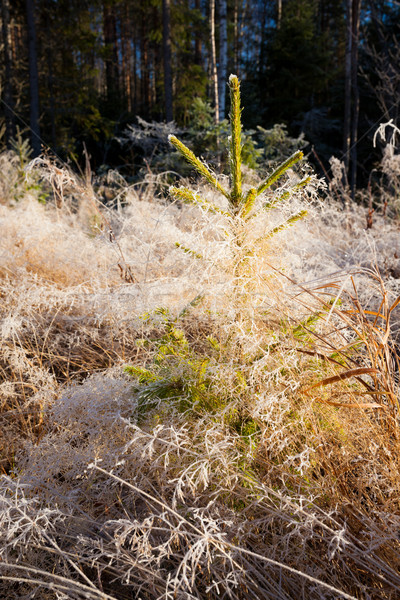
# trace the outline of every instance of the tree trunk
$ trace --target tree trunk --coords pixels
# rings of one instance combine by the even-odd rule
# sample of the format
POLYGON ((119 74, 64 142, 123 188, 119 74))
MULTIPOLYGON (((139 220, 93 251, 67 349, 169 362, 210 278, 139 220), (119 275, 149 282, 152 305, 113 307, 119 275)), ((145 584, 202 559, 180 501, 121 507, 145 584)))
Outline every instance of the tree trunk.
POLYGON ((343 141, 343 146, 344 162, 346 174, 348 174, 349 163, 350 159, 351 131, 351 96, 352 56, 352 33, 353 29, 352 24, 352 6, 353 0, 346 0, 346 39, 345 62, 345 111, 344 118, 343 141))
POLYGON ((39 82, 38 77, 37 54, 36 32, 35 19, 35 9, 34 0, 26 0, 26 13, 27 21, 28 43, 29 65, 30 104, 30 118, 31 140, 31 144, 33 151, 34 158, 39 155, 41 151, 40 126, 39 123, 39 82))
POLYGON ((351 164, 350 183, 352 198, 354 199, 355 194, 357 170, 357 152, 358 130, 359 108, 358 66, 358 47, 359 39, 360 17, 360 8, 361 0, 353 0, 352 13, 352 43, 351 68, 352 103, 353 103, 351 130, 351 145, 350 154, 351 164))
POLYGON ((282 0, 277 0, 277 28, 279 31, 281 27, 282 15, 282 0))
POLYGON ((118 51, 117 36, 116 21, 114 9, 105 2, 103 5, 103 22, 104 42, 107 53, 105 61, 106 73, 107 100, 112 106, 119 97, 119 68, 118 51))
POLYGON ((132 26, 133 36, 133 84, 134 88, 133 91, 133 111, 136 115, 138 105, 140 102, 138 86, 137 60, 137 54, 138 48, 136 32, 132 26))
MULTIPOLYGON (((194 60, 195 64, 200 66, 202 63, 202 49, 201 34, 200 27, 198 22, 196 22, 195 37, 194 60)), ((195 8, 198 13, 198 17, 201 13, 201 0, 195 0, 195 8)))
MULTIPOLYGON (((238 49, 239 59, 243 53, 243 49, 245 47, 244 54, 246 54, 245 42, 246 44, 245 33, 246 29, 250 29, 252 34, 252 28, 247 25, 251 19, 251 7, 249 11, 249 0, 240 0, 239 5, 239 12, 238 35, 238 49)), ((239 68, 237 74, 239 77, 239 68)))
POLYGON ((149 73, 148 68, 149 64, 148 53, 148 34, 144 15, 142 15, 140 39, 140 62, 141 60, 140 68, 141 90, 141 95, 140 99, 141 111, 146 119, 148 118, 150 113, 150 101, 149 94, 150 96, 149 73))
POLYGON ((265 84, 264 79, 264 72, 266 65, 266 56, 265 58, 266 50, 266 35, 267 29, 266 25, 267 17, 267 2, 264 1, 261 16, 261 29, 259 49, 259 65, 258 70, 259 92, 261 98, 264 91, 265 84))
POLYGON ((357 149, 358 127, 359 108, 358 67, 358 51, 360 16, 360 8, 361 0, 347 0, 346 5, 346 17, 347 23, 345 69, 345 104, 344 127, 344 142, 343 146, 345 170, 347 177, 350 173, 350 185, 352 197, 354 199, 356 183, 357 163, 357 149))
POLYGON ((225 117, 225 102, 227 82, 228 45, 227 32, 227 0, 220 0, 220 10, 219 14, 220 32, 219 73, 218 71, 219 87, 219 120, 222 121, 225 117))
POLYGON ((219 106, 218 83, 218 77, 217 68, 216 53, 215 30, 215 0, 210 0, 210 24, 211 46, 212 61, 211 59, 212 78, 214 91, 215 111, 215 123, 218 124, 219 122, 219 106))
POLYGON ((46 25, 45 23, 46 31, 46 51, 48 75, 47 79, 48 87, 49 105, 48 103, 49 110, 51 133, 51 143, 54 150, 56 146, 56 113, 54 91, 54 85, 53 52, 51 30, 50 13, 51 15, 51 5, 50 0, 46 0, 46 25))
POLYGON ((126 102, 126 105, 128 112, 132 112, 132 81, 131 77, 132 67, 132 52, 130 30, 130 24, 131 20, 128 2, 125 2, 121 9, 121 16, 120 20, 121 26, 122 65, 122 78, 124 94, 126 102))
POLYGON ((172 59, 171 42, 170 8, 170 0, 162 0, 162 10, 163 32, 163 50, 164 72, 165 105, 165 113, 166 121, 169 122, 173 120, 173 105, 172 82, 172 68, 171 63, 172 59))
POLYGON ((10 20, 9 13, 9 0, 2 0, 2 27, 4 56, 5 76, 4 89, 4 96, 6 135, 6 144, 8 148, 10 148, 12 139, 15 135, 14 107, 13 92, 12 57, 10 44, 9 27, 10 20))

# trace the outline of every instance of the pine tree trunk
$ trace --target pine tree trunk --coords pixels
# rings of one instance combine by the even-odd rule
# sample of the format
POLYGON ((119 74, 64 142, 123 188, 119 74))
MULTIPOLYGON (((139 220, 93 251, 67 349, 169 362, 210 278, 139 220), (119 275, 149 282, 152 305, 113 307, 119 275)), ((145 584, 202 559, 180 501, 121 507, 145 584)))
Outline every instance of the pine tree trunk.
POLYGON ((137 53, 138 49, 137 38, 135 30, 132 25, 133 41, 133 99, 133 111, 136 115, 138 105, 140 102, 138 85, 137 58, 137 53))
POLYGON ((352 87, 351 83, 352 73, 352 34, 353 30, 352 23, 352 0, 346 0, 346 39, 345 62, 345 109, 343 135, 343 149, 345 170, 347 176, 349 167, 350 157, 351 133, 351 91, 352 87))
POLYGON ((215 111, 215 123, 218 124, 219 122, 219 105, 218 82, 217 64, 216 55, 215 26, 215 0, 210 0, 210 26, 211 48, 211 59, 212 79, 214 91, 215 111))
MULTIPOLYGON (((196 24, 195 37, 194 60, 195 64, 200 66, 202 63, 202 49, 201 34, 199 24, 196 24)), ((201 11, 201 0, 195 0, 195 6, 196 12, 197 10, 200 15, 201 11)))
POLYGON ((122 54, 122 78, 124 91, 124 95, 126 100, 126 105, 128 112, 132 112, 132 82, 131 78, 132 58, 131 38, 129 30, 130 28, 130 17, 129 6, 126 1, 121 9, 121 32, 122 54))
POLYGON ((279 31, 281 27, 282 15, 282 0, 277 0, 277 28, 279 31))
POLYGON ((148 65, 149 67, 148 50, 148 34, 144 15, 142 15, 140 38, 140 70, 141 88, 140 103, 141 107, 140 109, 146 119, 150 114, 150 101, 149 97, 150 93, 149 76, 148 65))
POLYGON ((4 60, 5 71, 4 92, 4 103, 6 134, 6 144, 8 148, 10 148, 12 139, 15 135, 14 107, 13 92, 13 82, 12 57, 10 44, 9 27, 10 20, 9 11, 9 0, 2 0, 2 30, 3 38, 4 60))
POLYGON ((353 200, 354 198, 356 185, 357 163, 357 150, 359 107, 358 68, 358 50, 360 18, 360 8, 361 0, 347 0, 346 7, 347 32, 346 37, 345 78, 345 104, 344 127, 344 142, 343 146, 345 170, 346 174, 350 181, 350 187, 353 200))
POLYGON ((48 96, 49 105, 48 103, 49 110, 51 133, 51 143, 54 149, 56 146, 57 141, 56 134, 56 113, 54 91, 54 81, 53 54, 51 30, 50 16, 51 6, 50 0, 46 0, 46 51, 48 75, 47 79, 48 87, 48 96))
POLYGON ((171 63, 172 59, 171 42, 170 10, 170 0, 162 0, 162 10, 163 32, 163 50, 164 72, 165 105, 165 113, 166 121, 169 122, 173 120, 173 105, 172 82, 172 68, 171 63))
POLYGON ((263 96, 265 84, 264 77, 264 73, 266 61, 265 53, 266 47, 266 39, 267 29, 266 25, 267 17, 267 3, 264 1, 261 16, 261 31, 259 49, 259 65, 258 70, 259 92, 261 98, 263 96))
POLYGON ((359 109, 358 65, 358 47, 359 39, 360 17, 360 6, 361 0, 353 0, 352 29, 352 42, 351 67, 352 105, 353 103, 351 130, 351 143, 350 156, 351 162, 350 185, 353 200, 355 195, 357 171, 357 151, 358 131, 359 109))
POLYGON ((103 20, 104 42, 107 51, 107 55, 105 61, 106 75, 107 100, 112 107, 117 99, 119 99, 119 67, 118 52, 117 35, 116 20, 114 8, 105 3, 103 5, 103 20))
POLYGON ((252 28, 247 25, 251 19, 251 6, 249 10, 250 0, 240 0, 239 28, 238 35, 238 46, 239 58, 242 53, 244 47, 245 49, 244 54, 246 54, 246 42, 245 33, 248 28, 252 35, 252 28))
POLYGON ((39 155, 41 151, 39 116, 40 111, 39 106, 39 81, 38 76, 37 51, 35 17, 35 9, 34 0, 26 0, 26 13, 27 21, 28 43, 29 65, 30 102, 30 118, 31 140, 31 144, 33 151, 34 158, 39 155))
POLYGON ((225 117, 225 104, 227 81, 228 46, 227 31, 227 0, 220 0, 219 20, 220 26, 220 41, 219 64, 218 74, 219 86, 219 120, 222 121, 225 117))

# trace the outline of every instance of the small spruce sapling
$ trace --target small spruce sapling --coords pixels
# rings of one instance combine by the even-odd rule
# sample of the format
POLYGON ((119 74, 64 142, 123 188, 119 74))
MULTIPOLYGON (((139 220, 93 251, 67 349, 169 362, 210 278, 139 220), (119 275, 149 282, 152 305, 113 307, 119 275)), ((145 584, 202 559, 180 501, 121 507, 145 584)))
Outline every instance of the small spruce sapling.
MULTIPOLYGON (((257 253, 257 248, 281 231, 306 216, 307 210, 302 210, 286 218, 284 222, 273 228, 246 246, 247 231, 246 223, 263 213, 270 211, 297 191, 307 186, 311 178, 305 177, 288 191, 278 194, 267 202, 256 203, 257 198, 281 178, 286 172, 303 158, 303 153, 299 150, 282 163, 265 179, 256 187, 252 187, 244 193, 242 187, 242 133, 240 95, 240 83, 237 76, 231 75, 229 79, 230 99, 231 105, 230 116, 229 157, 230 185, 229 189, 223 187, 214 173, 184 144, 174 135, 169 135, 169 141, 191 166, 218 192, 227 199, 227 208, 223 209, 184 186, 170 188, 170 194, 182 202, 195 205, 204 211, 219 214, 227 217, 228 228, 225 233, 234 239, 234 278, 236 287, 244 288, 249 291, 250 274, 246 272, 248 260, 257 253)), ((200 254, 178 243, 175 245, 195 258, 203 258, 200 254)))
MULTIPOLYGON (((170 401, 180 411, 192 410, 197 413, 204 411, 223 413, 227 423, 249 443, 258 432, 258 424, 247 414, 247 380, 243 372, 247 359, 240 341, 235 338, 233 346, 230 332, 227 340, 221 343, 213 338, 207 338, 210 346, 205 356, 192 347, 178 323, 188 310, 196 306, 202 298, 197 296, 176 319, 171 320, 164 308, 157 313, 164 316, 165 333, 157 345, 157 351, 150 369, 135 366, 127 367, 126 371, 139 381, 136 388, 140 417, 147 417, 149 409, 159 410, 160 399, 170 401), (235 398, 233 402, 231 390, 216 391, 212 384, 219 370, 219 362, 226 351, 231 361, 233 357, 238 361, 236 373, 235 398), (213 349, 219 356, 210 357, 213 349)), ((307 185, 309 177, 302 180, 287 191, 275 193, 267 200, 263 193, 280 179, 285 172, 303 158, 302 152, 297 151, 257 186, 243 191, 242 182, 242 132, 240 98, 240 84, 237 76, 231 75, 229 81, 231 102, 229 147, 230 187, 226 189, 211 170, 184 144, 174 135, 169 136, 170 142, 194 169, 220 194, 225 198, 225 207, 222 208, 186 187, 170 187, 171 195, 183 202, 197 206, 203 211, 215 214, 223 219, 225 234, 231 244, 228 274, 232 276, 235 318, 235 324, 243 325, 246 330, 251 329, 247 308, 248 296, 257 286, 252 271, 252 262, 256 262, 263 253, 264 242, 282 230, 305 216, 307 211, 303 210, 287 218, 278 226, 272 226, 255 234, 251 231, 259 216, 269 212, 295 191, 307 185)), ((177 247, 195 259, 203 259, 203 255, 178 243, 177 247)))

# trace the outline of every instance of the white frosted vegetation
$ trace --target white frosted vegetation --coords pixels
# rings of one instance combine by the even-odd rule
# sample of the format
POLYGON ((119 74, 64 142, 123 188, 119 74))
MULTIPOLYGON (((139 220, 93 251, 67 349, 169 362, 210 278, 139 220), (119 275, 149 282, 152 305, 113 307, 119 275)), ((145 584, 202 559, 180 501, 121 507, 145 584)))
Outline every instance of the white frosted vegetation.
MULTIPOLYGON (((239 285, 232 282, 235 236, 227 237, 225 216, 156 197, 145 188, 127 190, 121 203, 111 210, 96 203, 91 187, 65 174, 62 204, 53 197, 43 206, 30 191, 14 202, 3 189, 0 222, 1 429, 0 530, 0 594, 8 598, 86 598, 279 599, 383 598, 395 598, 399 588, 399 461, 398 426, 383 417, 383 409, 337 408, 322 401, 354 403, 366 390, 353 379, 304 393, 311 385, 347 368, 338 352, 335 365, 312 355, 324 346, 341 347, 355 338, 341 328, 337 313, 325 320, 307 321, 318 300, 277 274, 274 267, 295 281, 314 291, 335 272, 334 296, 352 272, 377 262, 387 268, 388 304, 397 287, 391 266, 397 224, 379 217, 367 233, 363 208, 344 211, 328 199, 322 208, 314 197, 308 198, 310 218, 264 244, 250 260, 253 287, 244 291, 239 308, 230 302, 239 285), (180 311, 201 291, 206 299, 175 321, 180 311), (123 372, 126 363, 143 370, 141 380, 123 372), (200 262, 175 246, 176 241, 206 258, 200 262), (312 328, 318 336, 306 338, 312 328)), ((250 244, 300 210, 304 197, 294 193, 281 210, 259 219, 245 240, 250 244)), ((363 302, 378 302, 378 285, 364 274, 357 275, 363 302)), ((375 389, 375 402, 388 403, 386 383, 364 374, 365 381, 375 389)), ((201 189, 202 199, 214 201, 214 192, 201 189)), ((0 158, 13 174, 8 154, 0 158)), ((49 181, 49 165, 39 166, 49 181)), ((368 367, 372 358, 365 352, 363 365, 368 367)), ((282 192, 293 184, 291 173, 282 192)))

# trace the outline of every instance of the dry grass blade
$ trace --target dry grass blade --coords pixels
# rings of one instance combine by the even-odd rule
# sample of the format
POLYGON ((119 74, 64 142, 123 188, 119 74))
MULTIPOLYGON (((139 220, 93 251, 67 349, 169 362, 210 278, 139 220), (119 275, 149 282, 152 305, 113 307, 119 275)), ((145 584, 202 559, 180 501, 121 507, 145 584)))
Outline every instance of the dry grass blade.
POLYGON ((225 539, 207 534, 185 518, 175 510, 148 493, 129 482, 122 479, 113 473, 105 470, 95 464, 90 464, 89 468, 95 469, 124 485, 153 502, 174 515, 178 519, 178 523, 184 523, 198 535, 202 538, 206 535, 207 540, 218 548, 223 546, 244 555, 255 558, 261 561, 279 568, 294 574, 314 584, 339 595, 347 600, 358 600, 353 596, 348 594, 341 590, 305 573, 291 567, 290 566, 239 546, 236 546, 225 539))
MULTIPOLYGON (((353 377, 372 394, 386 400, 387 404, 380 405, 389 409, 392 413, 386 424, 397 438, 398 432, 397 421, 399 417, 400 409, 398 397, 398 383, 393 367, 398 358, 392 361, 392 348, 390 318, 400 302, 400 297, 395 301, 390 309, 388 305, 388 295, 383 281, 379 274, 372 272, 370 277, 377 283, 381 298, 379 308, 375 311, 364 309, 359 299, 356 284, 352 273, 350 279, 353 289, 352 295, 342 285, 343 307, 332 306, 322 297, 315 292, 315 288, 311 290, 304 285, 299 285, 285 273, 280 274, 300 288, 302 293, 314 300, 328 312, 328 321, 333 314, 337 322, 332 333, 322 335, 317 332, 304 327, 308 334, 327 346, 333 354, 337 352, 347 365, 351 363, 356 366, 332 377, 326 377, 310 386, 305 390, 308 394, 312 389, 347 380, 353 377), (372 378, 372 385, 360 378, 361 374, 369 374, 372 378), (383 331, 377 325, 377 321, 381 316, 384 323, 383 331), (366 367, 360 366, 366 359, 371 366, 366 367), (338 344, 338 338, 346 341, 346 345, 338 344), (368 318, 368 314, 374 318, 373 324, 368 318), (348 343, 349 334, 354 340, 348 343)), ((327 353, 316 350, 316 356, 323 357, 327 353)), ((333 301, 337 305, 338 299, 336 295, 333 301)), ((367 407, 366 404, 360 404, 361 407, 367 407)), ((358 403, 347 403, 348 407, 352 404, 358 403)))
POLYGON ((328 400, 317 397, 312 399, 323 404, 339 408, 348 408, 375 409, 380 409, 385 408, 381 404, 375 403, 357 403, 355 402, 351 403, 341 402, 337 402, 332 400, 328 400))
POLYGON ((378 374, 379 370, 374 368, 366 367, 360 367, 362 368, 350 369, 339 374, 331 377, 326 378, 314 384, 304 391, 308 391, 312 389, 317 387, 329 385, 340 381, 348 379, 352 377, 356 377, 365 374, 378 374))
POLYGON ((71 594, 79 598, 85 598, 89 600, 116 600, 116 598, 107 594, 100 590, 95 589, 93 585, 87 586, 74 580, 34 567, 0 561, 0 569, 27 573, 40 576, 40 578, 25 578, 20 576, 0 575, 0 580, 12 581, 19 584, 24 582, 52 590, 57 590, 71 594))

